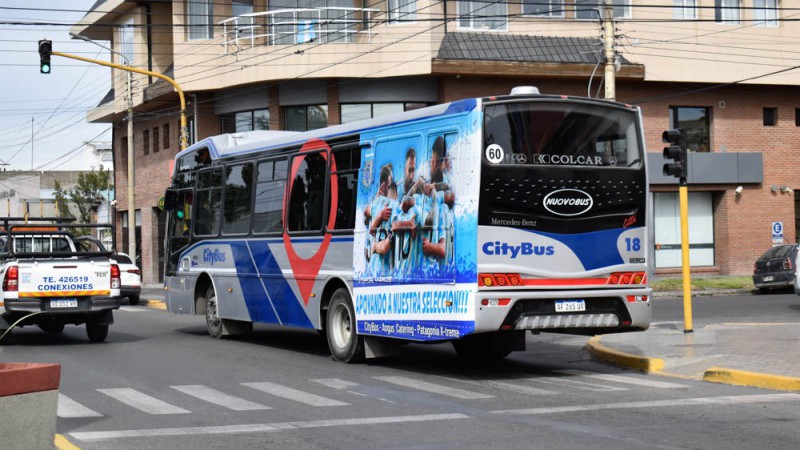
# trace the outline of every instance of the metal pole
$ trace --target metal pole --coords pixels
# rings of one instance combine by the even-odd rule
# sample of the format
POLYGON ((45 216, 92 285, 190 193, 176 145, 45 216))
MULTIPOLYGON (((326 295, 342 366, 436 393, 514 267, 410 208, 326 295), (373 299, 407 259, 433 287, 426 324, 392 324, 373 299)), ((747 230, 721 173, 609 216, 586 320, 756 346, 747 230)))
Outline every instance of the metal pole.
POLYGON ((683 298, 684 320, 685 324, 684 329, 684 333, 693 333, 692 315, 691 284, 689 249, 688 207, 688 189, 685 177, 681 178, 679 189, 680 218, 681 234, 682 265, 683 285, 683 298))
POLYGON ((127 145, 127 181, 128 197, 128 251, 135 264, 136 258, 135 211, 135 201, 134 186, 135 182, 134 161, 134 141, 133 118, 132 78, 133 73, 128 71, 127 83, 128 99, 127 132, 128 136, 127 145))
POLYGON ((613 10, 610 0, 605 0, 604 7, 604 36, 605 70, 604 74, 605 92, 605 98, 609 100, 616 100, 615 87, 615 75, 616 69, 615 60, 616 56, 615 47, 615 42, 613 10))

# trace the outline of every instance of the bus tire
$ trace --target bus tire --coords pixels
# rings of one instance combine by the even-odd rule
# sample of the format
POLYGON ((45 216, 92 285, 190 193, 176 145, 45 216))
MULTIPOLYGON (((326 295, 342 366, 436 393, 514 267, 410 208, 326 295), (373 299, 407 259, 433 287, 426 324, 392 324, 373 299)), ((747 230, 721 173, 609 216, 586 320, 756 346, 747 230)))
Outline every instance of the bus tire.
POLYGON ((347 289, 339 288, 332 295, 326 318, 326 334, 330 351, 334 360, 346 363, 357 363, 363 361, 365 357, 365 353, 363 337, 358 335, 353 304, 347 289))
POLYGON ((510 354, 513 350, 510 344, 504 340, 498 338, 495 333, 486 333, 482 334, 473 334, 451 342, 457 354, 462 358, 473 361, 477 361, 496 360, 504 358, 510 354))
POLYGON ((86 326, 87 336, 91 342, 104 342, 108 334, 109 326, 108 324, 100 324, 96 322, 91 321, 87 321, 86 326))
POLYGON ((223 325, 222 320, 219 316, 217 308, 217 304, 216 297, 213 285, 209 286, 209 287, 205 297, 206 311, 205 315, 207 328, 210 337, 217 339, 221 338, 223 334, 223 325))

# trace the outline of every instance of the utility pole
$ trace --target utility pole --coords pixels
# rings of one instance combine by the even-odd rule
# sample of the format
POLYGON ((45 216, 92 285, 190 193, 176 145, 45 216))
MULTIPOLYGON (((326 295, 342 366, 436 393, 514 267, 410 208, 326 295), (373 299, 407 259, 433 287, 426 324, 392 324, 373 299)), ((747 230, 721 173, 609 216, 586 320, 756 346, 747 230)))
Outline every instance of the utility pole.
POLYGON ((616 62, 615 39, 615 26, 614 22, 612 0, 604 0, 603 19, 603 29, 604 33, 603 42, 605 58, 605 72, 604 76, 605 90, 605 98, 608 100, 616 100, 615 85, 616 62))

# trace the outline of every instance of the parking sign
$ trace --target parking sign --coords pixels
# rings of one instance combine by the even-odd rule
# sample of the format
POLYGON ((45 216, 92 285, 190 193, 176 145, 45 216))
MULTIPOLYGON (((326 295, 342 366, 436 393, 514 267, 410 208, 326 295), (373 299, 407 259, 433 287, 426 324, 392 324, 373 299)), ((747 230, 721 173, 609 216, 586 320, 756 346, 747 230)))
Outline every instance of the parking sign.
POLYGON ((772 222, 772 238, 773 244, 779 244, 783 243, 783 226, 782 222, 772 222))

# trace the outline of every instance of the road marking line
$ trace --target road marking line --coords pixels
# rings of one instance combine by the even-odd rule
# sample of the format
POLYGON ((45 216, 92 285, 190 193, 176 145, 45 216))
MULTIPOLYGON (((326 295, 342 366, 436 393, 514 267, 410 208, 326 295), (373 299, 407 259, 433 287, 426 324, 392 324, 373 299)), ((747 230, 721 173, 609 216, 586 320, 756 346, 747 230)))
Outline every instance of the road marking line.
POLYGON ((606 410, 623 409, 651 408, 677 406, 704 406, 715 405, 719 406, 761 403, 770 403, 800 401, 800 394, 765 394, 763 395, 731 396, 696 398, 622 403, 615 403, 538 408, 490 411, 494 414, 511 415, 538 415, 606 410))
POLYGON ((581 370, 556 370, 555 373, 570 375, 615 382, 644 386, 662 389, 671 389, 688 388, 687 385, 640 378, 619 375, 595 373, 581 370))
POLYGON ((256 383, 242 383, 242 385, 253 388, 266 393, 279 397, 318 407, 333 406, 344 406, 350 404, 305 392, 270 382, 258 382, 256 383))
POLYGON ((625 391, 629 389, 625 388, 586 382, 582 381, 566 379, 560 379, 556 377, 547 379, 537 378, 527 378, 526 381, 536 383, 554 385, 576 389, 585 390, 595 392, 602 392, 625 391))
POLYGON ((98 389, 98 391, 111 397, 134 408, 149 414, 159 415, 176 414, 181 414, 190 413, 190 411, 186 410, 162 401, 148 395, 129 388, 119 388, 117 389, 98 389))
POLYGON ((234 425, 228 426, 194 427, 132 430, 88 432, 73 432, 69 434, 76 439, 88 442, 124 438, 133 438, 194 435, 256 433, 343 426, 355 426, 437 421, 467 419, 472 417, 460 413, 440 414, 404 416, 344 419, 320 420, 316 421, 234 425))
POLYGON ((323 385, 327 387, 340 390, 354 388, 360 385, 357 383, 342 379, 336 378, 327 378, 325 379, 313 379, 309 380, 323 385))
POLYGON ((379 377, 373 377, 375 379, 401 386, 442 395, 463 399, 481 399, 494 398, 494 396, 486 394, 468 391, 438 384, 431 383, 401 376, 383 376, 379 377))
POLYGON ((454 382, 458 382, 481 387, 486 387, 498 389, 510 392, 536 396, 541 395, 553 395, 558 393, 555 391, 517 384, 506 381, 484 380, 473 380, 445 377, 438 377, 438 378, 454 382))
POLYGON ((130 312, 142 313, 143 312, 148 312, 148 310, 144 308, 133 306, 120 306, 119 310, 121 311, 130 312))
POLYGON ((87 407, 60 393, 58 395, 57 416, 63 418, 74 418, 97 417, 102 417, 103 415, 87 407))
POLYGON ((270 407, 244 399, 224 393, 215 389, 201 385, 182 385, 180 386, 170 386, 174 389, 204 401, 236 411, 263 410, 273 409, 270 407))

